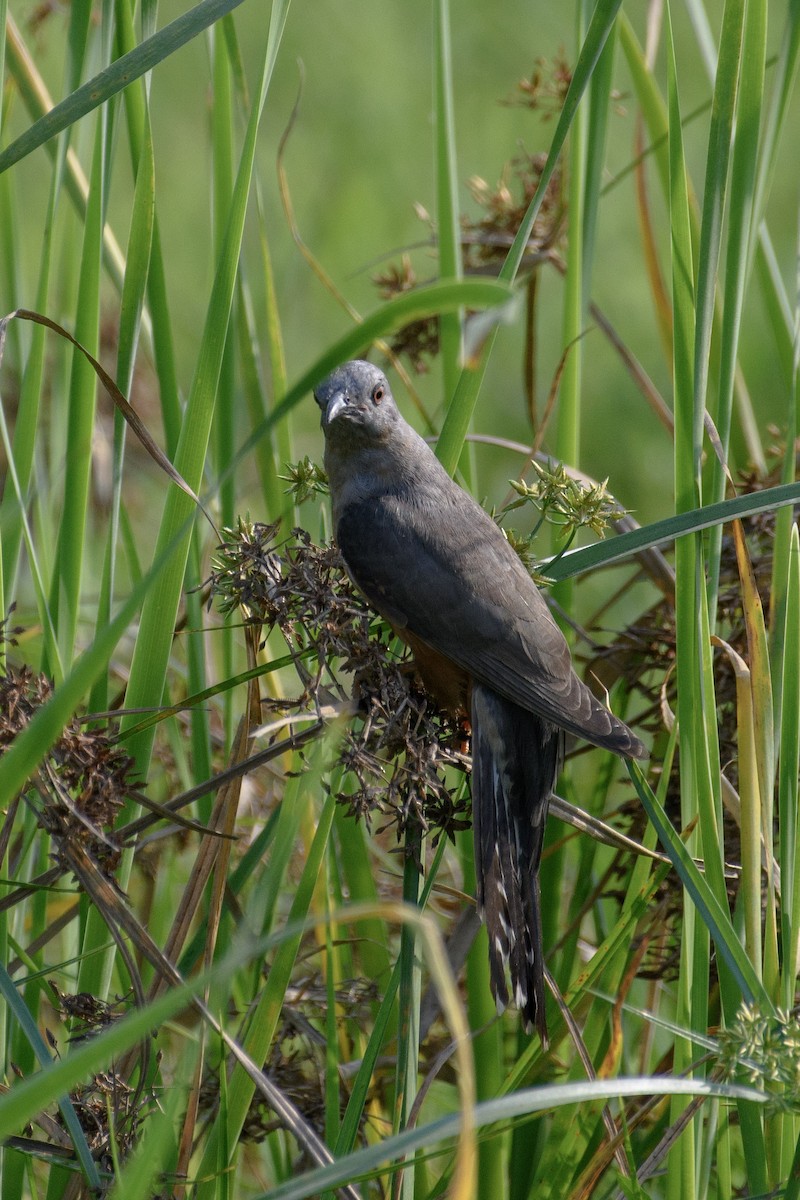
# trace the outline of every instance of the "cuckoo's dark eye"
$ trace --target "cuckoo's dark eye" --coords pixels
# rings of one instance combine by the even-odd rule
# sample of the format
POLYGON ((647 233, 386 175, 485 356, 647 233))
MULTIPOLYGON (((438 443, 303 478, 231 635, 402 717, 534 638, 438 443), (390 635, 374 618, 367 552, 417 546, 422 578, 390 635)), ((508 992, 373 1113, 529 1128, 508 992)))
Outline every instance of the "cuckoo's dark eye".
POLYGON ((373 388, 371 396, 373 403, 377 405, 382 401, 386 394, 386 389, 384 385, 379 383, 373 388))

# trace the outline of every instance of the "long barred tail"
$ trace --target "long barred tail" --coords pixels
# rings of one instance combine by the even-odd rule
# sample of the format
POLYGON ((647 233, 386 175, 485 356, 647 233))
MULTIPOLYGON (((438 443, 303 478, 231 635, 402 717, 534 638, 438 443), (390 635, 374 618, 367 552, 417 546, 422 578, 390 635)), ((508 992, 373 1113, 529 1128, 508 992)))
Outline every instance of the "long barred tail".
POLYGON ((529 1032, 536 1026, 543 1044, 547 1046, 543 948, 538 874, 548 805, 563 758, 563 733, 559 728, 522 709, 477 682, 472 689, 472 793, 478 909, 487 926, 492 991, 500 1011, 510 1002, 506 977, 510 976, 513 1001, 521 1012, 529 1032))

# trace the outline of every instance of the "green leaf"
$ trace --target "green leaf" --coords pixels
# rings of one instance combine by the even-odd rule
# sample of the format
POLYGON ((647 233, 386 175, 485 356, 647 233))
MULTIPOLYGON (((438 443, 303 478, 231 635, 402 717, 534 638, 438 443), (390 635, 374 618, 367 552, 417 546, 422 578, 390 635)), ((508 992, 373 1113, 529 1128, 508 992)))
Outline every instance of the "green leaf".
POLYGON ((202 0, 198 4, 110 65, 73 92, 32 125, 0 154, 0 174, 15 164, 159 64, 214 23, 239 6, 244 0, 202 0))

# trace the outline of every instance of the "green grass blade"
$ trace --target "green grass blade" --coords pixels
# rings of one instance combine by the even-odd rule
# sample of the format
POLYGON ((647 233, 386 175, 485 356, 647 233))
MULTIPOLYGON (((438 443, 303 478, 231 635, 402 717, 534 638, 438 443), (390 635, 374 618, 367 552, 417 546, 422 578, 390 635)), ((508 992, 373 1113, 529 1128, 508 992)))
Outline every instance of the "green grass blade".
POLYGON ((800 956, 798 952, 800 924, 800 840, 798 836, 798 776, 800 772, 800 625, 796 616, 800 611, 800 542, 797 526, 793 524, 792 529, 787 577, 787 618, 782 659, 782 701, 779 732, 779 761, 778 806, 780 837, 779 848, 782 886, 780 900, 782 957, 781 1002, 788 1012, 793 1003, 800 956))
POLYGON ((134 1200, 155 1195, 163 1180, 173 1174, 176 1157, 175 1127, 185 1105, 185 1098, 196 1056, 188 1046, 180 1064, 182 1079, 176 1080, 166 1093, 161 1104, 149 1118, 135 1150, 115 1174, 115 1182, 108 1193, 108 1200, 134 1200))
POLYGON ((0 174, 99 106, 103 104, 241 4, 244 0, 202 0, 198 4, 137 46, 72 93, 37 121, 0 154, 0 174))
MULTIPOLYGON (((146 290, 151 253, 155 204, 155 167, 149 121, 147 117, 136 174, 130 234, 128 243, 120 315, 116 382, 124 396, 130 393, 146 290)), ((120 515, 122 504, 122 482, 127 426, 121 412, 115 409, 111 508, 97 616, 97 626, 102 629, 107 623, 111 613, 117 575, 117 552, 120 541, 120 515)), ((107 680, 102 680, 93 691, 89 706, 96 711, 106 710, 108 702, 107 680)))
POLYGON ((622 561, 643 549, 661 545, 722 523, 795 504, 800 500, 800 482, 780 485, 687 511, 595 544, 567 553, 553 562, 544 561, 541 565, 544 574, 555 579, 568 578, 583 572, 622 561))
MULTIPOLYGON (((294 897, 288 919, 288 926, 297 931, 282 941, 271 964, 266 983, 253 1010, 243 1042, 244 1049, 257 1062, 265 1061, 272 1041, 294 965, 301 943, 304 922, 309 912, 318 875, 322 865, 333 820, 335 799, 328 797, 318 821, 311 849, 294 897)), ((236 1070, 229 1083, 227 1123, 224 1132, 225 1144, 236 1148, 254 1090, 254 1081, 242 1070, 236 1070)), ((213 1174, 217 1166, 218 1142, 224 1131, 216 1129, 206 1144, 200 1170, 201 1179, 206 1171, 212 1177, 198 1190, 198 1200, 214 1197, 216 1184, 213 1174)), ((318 766, 296 783, 295 797, 286 797, 286 815, 295 828, 299 827, 303 795, 308 798, 311 791, 310 784, 317 774, 318 766)), ((324 745, 317 744, 317 765, 321 761, 324 745)), ((274 886, 281 886, 279 878, 274 886)))
MULTIPOLYGON (((585 218, 594 201, 587 199, 587 139, 589 114, 585 103, 576 108, 570 131, 567 174, 568 182, 568 210, 570 214, 570 235, 568 239, 562 320, 562 345, 568 348, 560 383, 555 440, 555 455, 561 461, 578 467, 580 460, 580 402, 582 382, 583 347, 581 336, 584 330, 590 264, 585 260, 585 218)), ((584 31, 584 4, 580 2, 575 5, 578 45, 582 44, 584 31)), ((568 604, 568 592, 559 588, 561 602, 568 604)))
POLYGON ((709 135, 697 273, 694 361, 694 424, 693 435, 695 453, 699 454, 703 439, 703 421, 707 400, 709 360, 723 217, 726 197, 733 124, 738 91, 745 8, 744 0, 727 0, 724 8, 709 135))
POLYGON ((671 860, 699 915, 713 937, 718 952, 725 961, 740 987, 743 998, 758 1005, 766 1014, 773 1010, 772 1003, 738 939, 729 914, 714 895, 705 877, 697 868, 685 845, 672 826, 637 765, 628 761, 627 766, 637 792, 665 852, 671 860))
MULTIPOLYGON (((743 1098, 762 1105, 768 1098, 756 1089, 660 1075, 646 1078, 622 1078, 523 1089, 510 1096, 482 1103, 474 1109, 475 1126, 480 1129, 562 1105, 590 1104, 599 1101, 638 1096, 718 1096, 728 1099, 743 1098)), ((445 1153, 451 1153, 450 1141, 459 1131, 460 1114, 452 1114, 404 1132, 373 1146, 358 1151, 323 1168, 319 1168, 261 1194, 258 1200, 305 1200, 349 1181, 369 1177, 380 1170, 388 1159, 395 1159, 419 1149, 444 1146, 445 1153)))
MULTIPOLYGON (((714 418, 722 449, 727 460, 732 418, 740 328, 750 264, 749 243, 751 232, 755 225, 753 208, 763 95, 766 42, 766 9, 764 3, 753 3, 746 6, 741 73, 732 164, 720 355, 718 398, 714 418)), ((708 581, 709 605, 712 618, 716 610, 721 530, 715 530, 710 540, 708 581)), ((726 475, 718 458, 715 454, 712 458, 709 497, 712 501, 722 499, 725 493, 726 475)))
MULTIPOLYGON (((417 952, 415 930, 405 924, 401 931, 399 958, 399 994, 398 1041, 395 1074, 395 1097, 393 1107, 395 1118, 394 1133, 406 1129, 417 1097, 420 1041, 420 1007, 422 983, 421 962, 417 952)), ((410 824, 406 830, 403 881, 403 902, 413 908, 419 905, 421 880, 419 864, 422 859, 423 836, 420 827, 410 824)), ((397 1190, 401 1200, 413 1200, 416 1185, 421 1185, 413 1158, 409 1156, 401 1166, 402 1176, 397 1190)))
MULTIPOLYGON (((96 379, 92 368, 83 354, 73 350, 68 402, 68 425, 63 510, 58 533, 57 556, 50 591, 50 607, 56 622, 61 661, 71 662, 77 630, 85 552, 91 547, 86 536, 86 529, 92 461, 92 442, 95 415, 96 379)), ((97 357, 99 334, 101 249, 105 209, 106 169, 106 120, 101 116, 95 132, 91 187, 81 254, 75 337, 93 357, 97 357)), ((52 671, 55 659, 51 648, 47 650, 46 669, 52 671)))
MULTIPOLYGON (((449 0, 437 0, 435 12, 434 63, 434 81, 436 124, 436 162, 437 226, 440 276, 445 279, 459 280, 462 274, 461 253, 461 232, 458 197, 458 176, 455 131, 450 29, 449 0)), ((457 310, 440 315, 440 337, 445 401, 449 403, 455 391, 461 369, 462 349, 462 312, 457 310)))
MULTIPOLYGON (((201 341, 199 357, 183 421, 175 462, 182 476, 199 487, 206 456, 233 296, 253 167, 259 121, 264 104, 286 8, 275 3, 261 80, 259 102, 253 106, 239 163, 226 232, 219 257, 201 341)), ((169 565, 146 597, 132 663, 126 701, 130 708, 147 707, 161 702, 174 625, 188 558, 190 534, 186 524, 192 509, 173 490, 167 497, 158 538, 156 555, 175 544, 169 565)), ((153 735, 146 730, 131 742, 131 751, 143 773, 147 774, 153 735)), ((122 731, 131 722, 122 720, 122 731)))

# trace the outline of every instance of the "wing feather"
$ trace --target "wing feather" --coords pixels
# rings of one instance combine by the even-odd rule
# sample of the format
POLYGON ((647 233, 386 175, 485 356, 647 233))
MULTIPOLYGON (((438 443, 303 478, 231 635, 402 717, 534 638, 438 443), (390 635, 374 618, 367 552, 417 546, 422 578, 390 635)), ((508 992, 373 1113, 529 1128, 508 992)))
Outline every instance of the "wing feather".
POLYGON ((347 504, 339 513, 337 539, 353 579, 365 596, 398 630, 408 630, 484 684, 515 703, 592 742, 636 756, 644 751, 635 736, 598 701, 573 671, 569 649, 535 584, 493 520, 460 488, 445 475, 433 495, 418 486, 347 504))

